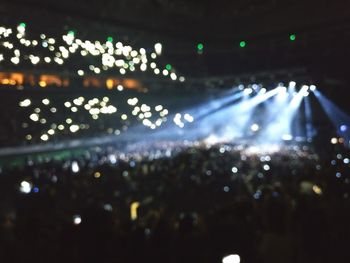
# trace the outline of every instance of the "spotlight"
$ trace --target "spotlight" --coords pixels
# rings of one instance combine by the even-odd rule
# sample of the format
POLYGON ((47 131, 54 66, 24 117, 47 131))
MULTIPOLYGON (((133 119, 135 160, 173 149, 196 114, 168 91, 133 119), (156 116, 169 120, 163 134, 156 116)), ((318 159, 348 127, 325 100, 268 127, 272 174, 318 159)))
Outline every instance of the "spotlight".
POLYGON ((289 87, 291 88, 295 88, 296 86, 296 82, 292 81, 289 83, 289 87))
POLYGON ((255 123, 253 124, 252 124, 250 128, 251 128, 251 131, 256 132, 258 131, 260 127, 259 126, 259 125, 255 123))
POLYGON ((245 88, 243 92, 244 94, 245 95, 249 95, 254 91, 250 88, 246 88, 246 90, 245 88))
POLYGON ((307 97, 309 94, 309 86, 305 85, 303 85, 300 91, 300 92, 303 97, 307 97))
POLYGON ((289 141, 293 139, 292 135, 288 134, 284 134, 283 136, 282 134, 282 139, 286 141, 289 141))
POLYGON ((272 142, 274 143, 282 141, 289 141, 293 139, 292 132, 292 125, 294 117, 297 115, 300 104, 302 101, 305 88, 300 90, 291 100, 288 100, 288 96, 292 93, 286 91, 286 87, 278 86, 275 90, 277 96, 273 102, 271 109, 267 112, 267 117, 264 123, 264 128, 260 134, 258 139, 260 140, 272 142))
POLYGON ((281 101, 286 101, 284 100, 288 97, 287 88, 282 86, 281 86, 279 87, 278 88, 278 92, 277 97, 276 97, 278 101, 283 102, 281 101))
POLYGON ((311 91, 315 91, 316 90, 316 86, 314 85, 310 85, 310 89, 311 91))
POLYGON ((286 93, 287 92, 287 88, 283 86, 279 86, 278 89, 279 93, 286 93))
POLYGON ((260 87, 256 84, 253 84, 252 87, 255 91, 256 90, 260 87))
POLYGON ((259 92, 261 94, 265 94, 267 90, 265 89, 267 88, 261 88, 259 92))
MULTIPOLYGON (((314 93, 319 102, 331 121, 340 137, 343 137, 344 141, 348 142, 350 137, 349 133, 348 132, 348 128, 346 124, 350 123, 350 119, 349 115, 338 107, 337 105, 327 98, 317 89, 314 93)), ((337 142, 336 138, 335 138, 331 140, 333 144, 336 144, 337 142)), ((339 138, 338 143, 342 143, 339 138)))

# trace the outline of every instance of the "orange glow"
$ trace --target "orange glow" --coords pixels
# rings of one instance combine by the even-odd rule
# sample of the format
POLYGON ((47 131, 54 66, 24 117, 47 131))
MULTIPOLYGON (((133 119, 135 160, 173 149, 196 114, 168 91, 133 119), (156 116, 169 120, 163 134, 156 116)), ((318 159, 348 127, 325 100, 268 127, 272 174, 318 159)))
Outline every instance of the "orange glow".
POLYGON ((129 89, 137 89, 141 88, 141 85, 139 81, 131 79, 125 79, 123 82, 123 86, 129 89))
POLYGON ((39 84, 41 87, 40 83, 41 83, 45 82, 47 86, 48 85, 62 86, 62 81, 60 77, 56 75, 41 75, 39 78, 39 84))
POLYGON ((10 78, 13 82, 14 84, 12 85, 19 84, 17 85, 22 85, 24 81, 24 75, 20 73, 11 73, 10 78))
POLYGON ((20 73, 12 73, 0 72, 0 83, 6 85, 22 85, 24 81, 24 75, 20 73))
MULTIPOLYGON (((69 87, 71 81, 68 77, 52 74, 39 74, 12 72, 0 72, 0 84, 5 85, 15 85, 19 86, 26 85, 34 87, 40 86, 42 88, 50 86, 63 87, 69 87)), ((146 92, 147 90, 140 81, 133 79, 122 79, 110 77, 108 78, 98 78, 94 76, 87 76, 83 78, 83 86, 86 87, 104 88, 105 87, 110 90, 115 88, 119 85, 121 85, 127 89, 134 89, 140 91, 146 92)))
POLYGON ((69 85, 69 79, 64 79, 63 82, 63 87, 68 87, 69 85))
POLYGON ((88 78, 84 78, 83 85, 85 87, 98 87, 96 88, 102 87, 102 84, 100 80, 94 77, 86 77, 88 78))
POLYGON ((36 84, 35 77, 32 75, 28 75, 28 77, 27 75, 25 79, 27 84, 28 82, 29 84, 29 85, 33 87, 37 85, 36 84))
POLYGON ((108 89, 112 89, 114 86, 114 81, 111 79, 107 79, 106 81, 106 85, 108 89))
POLYGON ((130 206, 130 216, 132 220, 136 220, 138 216, 137 209, 139 208, 140 204, 139 202, 133 202, 130 206))
POLYGON ((1 84, 8 85, 10 81, 8 81, 10 80, 6 78, 1 80, 1 84))

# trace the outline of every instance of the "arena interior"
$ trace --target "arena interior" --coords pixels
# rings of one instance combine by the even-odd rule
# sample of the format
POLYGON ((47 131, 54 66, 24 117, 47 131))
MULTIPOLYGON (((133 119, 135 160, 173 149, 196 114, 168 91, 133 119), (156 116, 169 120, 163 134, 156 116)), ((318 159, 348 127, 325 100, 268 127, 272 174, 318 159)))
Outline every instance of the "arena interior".
POLYGON ((346 0, 309 0, 301 1, 279 0, 228 0, 206 1, 184 0, 103 0, 97 1, 1 0, 0 8, 0 262, 66 263, 70 262, 123 263, 133 262, 206 263, 348 263, 350 238, 350 69, 350 3, 346 0))

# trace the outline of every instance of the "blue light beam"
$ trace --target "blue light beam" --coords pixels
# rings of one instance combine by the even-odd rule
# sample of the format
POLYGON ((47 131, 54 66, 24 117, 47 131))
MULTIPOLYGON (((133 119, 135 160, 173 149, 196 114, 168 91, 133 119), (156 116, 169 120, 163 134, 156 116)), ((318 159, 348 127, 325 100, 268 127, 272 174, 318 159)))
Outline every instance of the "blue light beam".
POLYGON ((337 134, 345 139, 345 143, 348 147, 350 144, 350 116, 343 111, 334 103, 326 97, 319 91, 315 90, 313 91, 320 104, 336 129, 337 134))

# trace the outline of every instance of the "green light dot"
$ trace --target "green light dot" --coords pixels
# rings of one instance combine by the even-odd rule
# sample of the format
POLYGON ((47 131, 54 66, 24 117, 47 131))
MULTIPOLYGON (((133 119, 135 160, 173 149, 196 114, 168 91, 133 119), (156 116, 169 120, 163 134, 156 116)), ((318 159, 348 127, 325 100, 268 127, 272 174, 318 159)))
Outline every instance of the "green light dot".
POLYGON ((295 34, 291 34, 289 37, 291 41, 295 41, 296 39, 296 35, 295 34))
POLYGON ((197 45, 197 49, 201 51, 202 50, 204 49, 204 45, 202 43, 198 43, 197 45))
POLYGON ((22 22, 18 25, 21 27, 26 27, 26 23, 22 22))
POLYGON ((173 67, 169 64, 167 64, 166 67, 166 69, 170 71, 172 68, 173 67))
POLYGON ((113 37, 109 36, 107 39, 108 42, 113 42, 113 37))
POLYGON ((246 42, 245 41, 241 41, 239 44, 241 48, 244 48, 246 46, 246 42))
POLYGON ((69 35, 73 35, 74 37, 75 33, 73 30, 72 31, 71 29, 68 33, 69 35))

